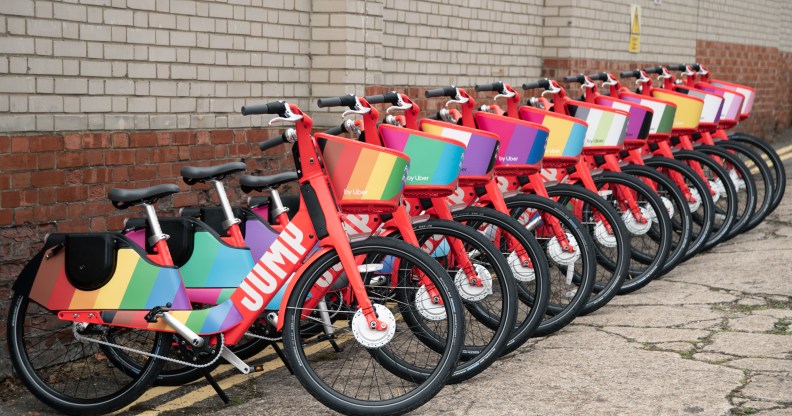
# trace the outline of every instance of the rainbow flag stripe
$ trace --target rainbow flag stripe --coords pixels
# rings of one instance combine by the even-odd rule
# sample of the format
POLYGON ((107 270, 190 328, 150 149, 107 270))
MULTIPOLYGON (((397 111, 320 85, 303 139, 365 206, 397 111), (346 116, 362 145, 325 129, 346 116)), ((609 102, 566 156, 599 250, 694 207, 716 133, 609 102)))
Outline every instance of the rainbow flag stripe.
POLYGON ((636 140, 637 139, 643 140, 647 138, 650 131, 650 128, 653 117, 653 112, 630 103, 622 100, 606 96, 600 96, 596 98, 596 104, 607 107, 624 111, 629 114, 629 120, 626 131, 626 139, 636 140))
POLYGON ((459 142, 405 128, 382 124, 379 129, 384 146, 407 154, 410 158, 410 164, 407 176, 407 185, 419 185, 424 186, 428 185, 447 186, 453 185, 458 179, 465 150, 465 146, 459 142))
POLYGON ((744 96, 743 104, 741 110, 741 116, 746 117, 750 115, 753 103, 756 96, 755 89, 747 86, 732 83, 720 80, 710 80, 709 83, 715 86, 733 91, 744 96))
POLYGON ((410 159, 405 155, 364 143, 323 134, 316 134, 316 140, 322 152, 324 164, 332 183, 336 198, 342 201, 397 201, 403 189, 405 172, 410 165, 410 159))
POLYGON ((622 93, 619 98, 625 101, 632 102, 651 108, 654 113, 651 119, 651 125, 649 129, 649 134, 666 134, 670 133, 673 127, 676 110, 676 106, 671 103, 632 93, 622 93))
POLYGON ((501 144, 496 162, 496 166, 513 165, 539 165, 545 154, 545 150, 550 131, 541 125, 513 118, 478 111, 475 115, 477 125, 483 130, 491 132, 501 137, 501 144))
POLYGON ((656 88, 652 90, 652 97, 662 100, 668 101, 676 105, 673 128, 676 129, 695 129, 699 124, 704 104, 704 100, 671 91, 656 88))
POLYGON ((490 174, 494 167, 494 163, 497 152, 499 140, 498 136, 488 132, 453 125, 435 120, 423 119, 419 125, 422 131, 449 139, 458 141, 466 147, 460 172, 460 176, 484 176, 490 174))
POLYGON ((61 251, 41 263, 29 297, 49 310, 95 310, 99 309, 128 310, 145 310, 171 303, 173 309, 190 309, 190 304, 178 270, 174 267, 160 267, 142 258, 138 252, 129 248, 122 248, 117 251, 116 268, 114 274, 107 284, 98 289, 90 291, 82 291, 71 285, 66 275, 65 264, 65 250, 61 251))
POLYGON ((584 120, 589 125, 584 143, 584 147, 621 147, 626 136, 629 117, 623 113, 597 108, 590 104, 579 102, 569 102, 567 105, 571 116, 584 120))
MULTIPOLYGON (((171 310, 169 313, 197 334, 206 335, 225 331, 242 321, 242 316, 231 300, 227 300, 211 308, 196 310, 171 310)), ((111 325, 174 332, 162 319, 155 323, 147 323, 144 318, 148 311, 123 311, 102 311, 101 316, 103 321, 111 325)))
POLYGON ((550 157, 577 157, 581 154, 588 126, 585 122, 569 117, 560 116, 548 111, 526 106, 520 108, 520 118, 530 122, 542 125, 549 130, 549 134, 545 151, 543 156, 550 157))
POLYGON ((724 101, 722 110, 720 116, 721 120, 739 121, 744 99, 743 95, 730 90, 705 83, 697 83, 695 87, 703 91, 717 95, 723 98, 724 101))
POLYGON ((695 89, 679 85, 674 88, 677 92, 704 100, 704 105, 699 122, 704 123, 717 123, 720 118, 724 103, 723 98, 718 95, 695 89))
POLYGON ((234 288, 238 286, 255 264, 250 250, 228 246, 217 239, 211 233, 204 231, 199 231, 194 234, 194 249, 193 254, 187 262, 181 268, 181 272, 186 288, 234 288))

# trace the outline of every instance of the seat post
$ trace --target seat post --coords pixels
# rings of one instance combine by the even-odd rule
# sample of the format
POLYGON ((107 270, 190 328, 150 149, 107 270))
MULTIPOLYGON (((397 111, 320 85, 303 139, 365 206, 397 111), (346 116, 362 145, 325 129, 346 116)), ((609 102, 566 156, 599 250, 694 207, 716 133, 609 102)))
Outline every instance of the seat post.
POLYGON ((224 213, 225 219, 222 224, 223 228, 227 231, 233 224, 237 224, 241 221, 235 217, 233 213, 232 208, 226 193, 224 186, 222 182, 218 180, 210 180, 214 186, 217 193, 224 213))
POLYGON ((142 205, 144 206, 148 223, 152 233, 148 240, 149 245, 154 246, 159 257, 158 263, 162 265, 174 265, 167 243, 169 235, 163 233, 163 232, 153 205, 147 202, 143 202, 142 205))

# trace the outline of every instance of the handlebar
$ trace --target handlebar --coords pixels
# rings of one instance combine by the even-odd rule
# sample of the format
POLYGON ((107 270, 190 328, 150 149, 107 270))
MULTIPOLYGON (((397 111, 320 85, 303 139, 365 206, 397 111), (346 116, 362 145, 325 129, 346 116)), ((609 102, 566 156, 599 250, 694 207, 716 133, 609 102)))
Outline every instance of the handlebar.
POLYGON ((663 73, 663 67, 661 66, 656 66, 658 67, 645 68, 644 71, 645 72, 648 74, 653 74, 662 75, 663 73))
POLYGON ((286 103, 283 101, 276 101, 265 104, 259 104, 242 106, 241 111, 242 115, 247 115, 270 114, 283 114, 286 110, 286 103))
POLYGON ((451 86, 449 87, 439 88, 425 91, 425 98, 446 97, 456 97, 457 91, 455 86, 451 86))
POLYGON ((326 130, 325 133, 331 135, 339 135, 347 132, 344 126, 344 123, 343 123, 339 125, 330 129, 326 130))
POLYGON ((592 74, 587 76, 593 81, 607 81, 608 79, 608 73, 606 72, 602 72, 600 73, 592 74))
POLYGON ((585 81, 585 76, 582 74, 578 75, 576 75, 564 77, 562 81, 566 83, 578 83, 583 84, 585 81))
POLYGON ((682 64, 677 64, 679 65, 668 65, 667 68, 668 70, 675 71, 685 71, 686 69, 686 65, 682 64))
POLYGON ((370 104, 374 104, 389 103, 393 105, 397 105, 399 98, 399 94, 396 92, 390 92, 380 95, 364 96, 365 100, 370 104))
POLYGON ((533 89, 541 88, 548 89, 550 88, 550 81, 546 78, 541 80, 529 83, 523 83, 522 88, 526 90, 533 89))
POLYGON ((261 151, 265 151, 271 148, 273 148, 288 142, 288 140, 285 133, 281 134, 281 135, 271 138, 259 143, 258 145, 261 151))
POLYGON ((479 84, 475 85, 475 91, 479 92, 486 91, 490 91, 499 92, 503 91, 504 87, 504 86, 503 82, 499 81, 496 82, 488 84, 479 84))
POLYGON ((638 70, 633 70, 631 71, 625 71, 620 73, 620 78, 638 78, 641 76, 640 72, 642 71, 638 70))
POLYGON ((355 96, 351 94, 343 96, 319 99, 317 102, 318 107, 322 108, 333 107, 353 107, 356 105, 357 101, 355 96))

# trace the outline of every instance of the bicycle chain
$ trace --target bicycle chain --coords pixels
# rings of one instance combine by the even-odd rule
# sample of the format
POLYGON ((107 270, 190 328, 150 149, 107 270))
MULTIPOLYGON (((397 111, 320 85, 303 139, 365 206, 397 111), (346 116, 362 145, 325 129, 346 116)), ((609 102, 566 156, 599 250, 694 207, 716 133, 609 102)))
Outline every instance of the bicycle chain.
MULTIPOLYGON (((73 326, 73 334, 77 340, 95 343, 107 346, 113 348, 117 348, 123 350, 140 354, 146 356, 161 359, 165 361, 176 363, 195 368, 205 368, 211 366, 220 358, 220 354, 217 354, 210 362, 203 364, 196 364, 166 356, 150 353, 140 350, 115 344, 108 342, 86 337, 78 333, 77 324, 76 322, 73 326)), ((220 348, 224 348, 223 342, 224 338, 222 333, 218 334, 220 342, 218 344, 220 348)))
POLYGON ((255 334, 251 332, 246 332, 245 335, 248 336, 256 338, 265 340, 266 341, 273 342, 282 341, 282 336, 274 337, 275 338, 268 337, 261 335, 255 334))

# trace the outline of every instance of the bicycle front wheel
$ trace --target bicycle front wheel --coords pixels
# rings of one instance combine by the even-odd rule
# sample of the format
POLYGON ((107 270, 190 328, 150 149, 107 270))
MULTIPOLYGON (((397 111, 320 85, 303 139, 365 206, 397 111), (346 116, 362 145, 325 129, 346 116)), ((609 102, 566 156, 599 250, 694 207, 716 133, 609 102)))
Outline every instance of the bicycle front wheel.
POLYGON ((737 142, 745 145, 758 153, 762 159, 766 161, 770 169, 774 192, 772 197, 772 201, 770 207, 770 212, 774 211, 780 203, 783 198, 786 188, 786 173, 783 161, 773 147, 765 143, 761 138, 743 133, 738 132, 729 136, 729 141, 737 142))
POLYGON ((375 330, 368 331, 361 327, 357 303, 351 290, 346 293, 346 309, 338 312, 332 324, 333 334, 309 332, 301 322, 318 311, 306 308, 306 301, 312 298, 312 292, 328 286, 327 272, 341 267, 337 251, 330 251, 314 261, 299 278, 289 297, 284 318, 283 337, 285 353, 296 376, 311 395, 331 409, 345 414, 378 415, 401 414, 419 407, 440 391, 455 368, 464 342, 464 324, 462 316, 462 303, 447 275, 437 262, 416 247, 394 239, 373 237, 351 244, 369 298, 374 306, 379 319, 386 320, 396 329, 389 340, 375 330), (427 295, 429 285, 434 287, 440 303, 433 302, 427 295), (336 349, 327 341, 331 339, 341 348, 336 349), (401 366, 401 371, 392 372, 394 366, 401 366))

